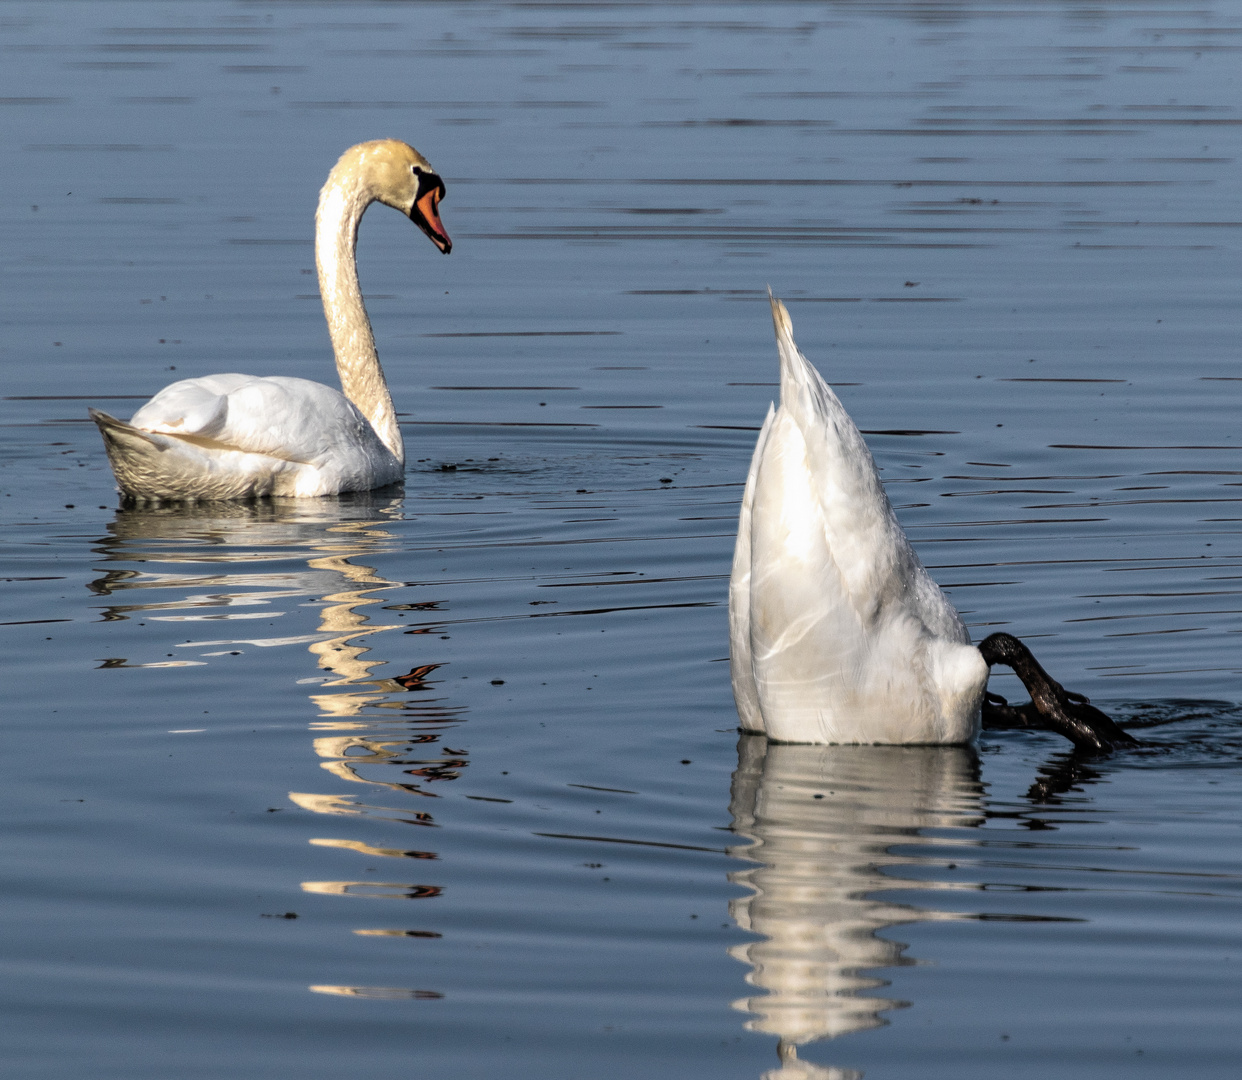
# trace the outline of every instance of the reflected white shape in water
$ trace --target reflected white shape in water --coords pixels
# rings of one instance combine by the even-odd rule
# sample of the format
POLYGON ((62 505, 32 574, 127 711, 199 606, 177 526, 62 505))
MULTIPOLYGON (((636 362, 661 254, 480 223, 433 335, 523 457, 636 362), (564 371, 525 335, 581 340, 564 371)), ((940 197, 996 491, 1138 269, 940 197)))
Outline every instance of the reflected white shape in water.
POLYGON ((347 796, 327 795, 308 793, 288 792, 288 798, 297 805, 312 812, 325 814, 358 815, 363 815, 366 811, 347 796))
POLYGON ((284 616, 286 612, 265 612, 226 613, 207 615, 161 616, 148 616, 149 621, 172 622, 191 622, 249 620, 274 618, 284 616))
MULTIPOLYGON (((432 796, 415 783, 385 782, 360 775, 360 767, 394 763, 405 746, 437 738, 424 727, 412 734, 411 723, 451 723, 460 711, 424 697, 411 707, 408 696, 439 663, 418 665, 399 680, 377 677, 372 670, 387 662, 374 657, 369 643, 374 635, 407 629, 404 624, 373 623, 367 609, 383 602, 383 592, 405 586, 380 576, 375 568, 354 561, 395 551, 396 540, 383 524, 401 514, 401 501, 372 495, 308 502, 276 499, 256 503, 133 508, 120 511, 101 552, 109 562, 124 564, 91 584, 94 592, 106 597, 132 590, 158 590, 175 598, 105 607, 105 622, 137 617, 161 622, 199 622, 241 619, 278 619, 286 612, 269 610, 274 598, 311 597, 303 606, 319 608, 315 633, 185 642, 178 647, 198 650, 201 657, 229 655, 201 651, 214 646, 307 647, 322 674, 297 680, 316 691, 309 698, 324 719, 310 722, 312 731, 335 733, 314 737, 313 748, 323 768, 341 780, 387 788, 404 795, 432 796), (231 572, 206 575, 151 572, 145 568, 163 563, 228 564, 231 572), (254 562, 292 562, 291 571, 254 573, 254 562), (203 608, 248 608, 253 610, 201 612, 203 608)), ((345 795, 289 792, 296 806, 314 813, 435 827, 430 813, 369 805, 345 795)), ((439 885, 347 880, 302 882, 303 892, 329 896, 411 900, 439 896, 439 885)), ((379 846, 360 840, 315 838, 309 843, 369 857, 433 859, 435 853, 379 846)), ((314 992, 382 999, 439 997, 437 992, 387 987, 311 986, 314 992)), ((408 763, 429 780, 450 779, 464 762, 457 752, 408 763)), ((173 660, 145 665, 110 659, 105 666, 201 666, 203 660, 173 660)), ((380 936, 439 936, 431 931, 394 931, 380 936)))
MULTIPOLYGON (((263 648, 305 644, 324 674, 299 681, 316 687, 309 699, 330 722, 311 725, 317 730, 387 729, 388 723, 374 713, 381 708, 407 714, 410 684, 373 675, 373 669, 388 662, 374 657, 369 642, 375 635, 407 629, 402 623, 374 623, 366 609, 384 603, 382 593, 405 585, 379 575, 374 567, 351 561, 395 551, 396 540, 383 524, 401 516, 402 500, 371 494, 311 501, 272 499, 248 504, 224 503, 126 508, 119 512, 100 551, 111 562, 149 566, 164 563, 224 563, 238 566, 238 572, 206 575, 111 569, 90 588, 107 597, 132 590, 188 591, 177 599, 105 607, 105 622, 137 616, 164 621, 213 621, 221 619, 276 619, 286 613, 275 611, 208 614, 144 614, 187 607, 268 605, 273 597, 311 596, 320 609, 316 633, 241 639, 211 639, 182 643, 179 647, 250 645, 263 648), (305 562, 305 571, 249 573, 244 564, 277 560, 305 562), (366 712, 369 724, 355 721, 366 712)), ((314 747, 324 769, 339 779, 430 797, 418 784, 372 780, 359 774, 358 765, 385 763, 397 755, 386 743, 360 737, 316 738, 314 747)), ((324 813, 366 813, 343 808, 341 796, 306 796, 305 808, 324 813)), ((451 723, 458 710, 423 698, 421 718, 451 723)), ((142 666, 117 658, 103 662, 105 667, 200 666, 204 660, 167 660, 142 666)), ((407 725, 397 720, 394 746, 409 741, 407 725)), ((425 814, 413 813, 398 820, 422 825, 425 814)), ((440 665, 432 663, 413 669, 425 675, 440 665)))
POLYGON ((739 927, 763 938, 732 947, 730 954, 752 967, 746 981, 762 992, 735 1002, 734 1007, 753 1014, 745 1027, 778 1036, 782 1068, 764 1075, 781 1080, 858 1076, 848 1071, 818 1069, 797 1059, 796 1046, 884 1025, 881 1013, 908 1003, 867 994, 888 984, 867 971, 909 963, 902 955, 906 945, 880 937, 878 932, 898 924, 960 916, 892 902, 873 894, 915 884, 883 871, 888 867, 921 861, 891 853, 892 845, 914 841, 926 828, 977 827, 983 820, 976 758, 971 748, 950 746, 826 746, 773 744, 761 735, 742 735, 731 794, 733 830, 753 843, 731 848, 729 853, 760 865, 730 873, 730 880, 753 889, 753 895, 731 901, 730 910, 739 927))
MULTIPOLYGON (((302 558, 307 569, 288 572, 193 574, 111 571, 91 586, 105 597, 132 590, 195 590, 175 599, 107 606, 105 621, 139 615, 153 621, 191 622, 282 618, 285 611, 202 614, 146 614, 191 608, 267 606, 275 599, 311 595, 323 604, 317 633, 244 639, 213 639, 183 643, 181 649, 243 645, 266 647, 306 644, 327 676, 320 687, 346 687, 365 682, 367 688, 312 695, 323 716, 350 717, 402 688, 371 673, 382 661, 368 658, 369 646, 356 643, 355 638, 403 629, 402 625, 373 623, 365 609, 383 602, 378 593, 403 586, 378 575, 373 567, 354 564, 351 559, 394 551, 394 536, 382 527, 385 519, 401 515, 401 499, 371 495, 310 501, 275 499, 243 504, 221 503, 130 508, 119 511, 102 551, 110 561, 155 565, 172 563, 245 564, 302 558)), ((158 666, 179 666, 200 661, 171 661, 158 666)))
POLYGON ((781 1043, 779 1049, 781 1067, 776 1070, 769 1070, 762 1074, 761 1080, 862 1080, 864 1073, 858 1070, 829 1066, 820 1066, 798 1059, 794 1044, 781 1043))
POLYGON ((330 736, 313 739, 313 747, 317 755, 331 760, 321 762, 321 767, 341 780, 387 787, 396 790, 410 792, 414 786, 409 784, 371 780, 359 775, 356 771, 357 765, 366 765, 386 762, 398 756, 399 750, 386 749, 390 746, 403 747, 407 740, 395 740, 383 742, 358 736, 330 736), (364 753, 351 753, 356 749, 362 749, 364 753))
POLYGON ((312 838, 307 842, 314 846, 337 848, 372 856, 402 858, 429 858, 434 857, 427 853, 395 848, 378 847, 364 842, 344 839, 324 838, 312 838))
POLYGON ((441 887, 421 885, 410 883, 363 881, 307 881, 301 883, 302 890, 307 893, 326 895, 337 895, 373 899, 423 899, 438 896, 442 893, 441 887))
POLYGON ((378 1000, 402 1000, 406 999, 433 1000, 443 998, 443 994, 433 991, 394 987, 360 987, 337 985, 318 984, 308 986, 309 990, 316 993, 340 996, 359 997, 378 1000))
POLYGON ((358 802, 348 796, 290 792, 286 795, 294 804, 311 812, 324 814, 353 816, 358 815, 375 817, 380 820, 397 821, 403 823, 436 827, 429 814, 422 812, 415 812, 387 807, 380 807, 358 802), (387 815, 402 815, 396 818, 387 815))
POLYGON ((355 935, 369 937, 390 937, 407 938, 438 939, 442 937, 440 933, 432 931, 428 931, 382 928, 359 928, 352 931, 355 935))
POLYGON ((196 666, 207 666, 205 661, 171 660, 147 663, 105 662, 103 666, 110 668, 178 668, 196 666))
MULTIPOLYGON (((287 637, 248 639, 224 639, 220 640, 188 642, 177 646, 183 648, 189 647, 193 648, 220 645, 250 645, 261 648, 278 647, 294 644, 302 644, 320 640, 322 634, 307 634, 287 637)), ((298 680, 298 683, 322 683, 326 677, 312 677, 307 679, 298 680)))
POLYGON ((332 759, 321 763, 322 767, 344 779, 359 780, 352 768, 360 764, 369 764, 386 762, 396 757, 399 751, 387 747, 405 745, 403 740, 381 742, 360 736, 330 736, 313 739, 312 746, 318 757, 332 759), (361 750, 364 752, 355 754, 353 750, 361 750))
POLYGON ((327 736, 313 739, 313 749, 318 756, 326 758, 341 758, 350 757, 354 763, 384 761, 396 756, 398 751, 387 748, 391 746, 401 747, 405 740, 391 740, 384 742, 359 736, 327 736), (352 754, 353 749, 364 749, 365 754, 352 754))
POLYGON ((419 794, 429 797, 437 797, 432 793, 422 791, 418 785, 408 783, 374 780, 359 775, 356 766, 386 762, 397 757, 398 751, 385 749, 389 745, 404 746, 408 739, 393 742, 383 743, 358 736, 334 736, 318 738, 312 741, 317 756, 333 759, 320 762, 320 767, 342 780, 385 787, 402 792, 419 794), (354 754, 349 752, 355 748, 365 750, 363 754, 354 754))

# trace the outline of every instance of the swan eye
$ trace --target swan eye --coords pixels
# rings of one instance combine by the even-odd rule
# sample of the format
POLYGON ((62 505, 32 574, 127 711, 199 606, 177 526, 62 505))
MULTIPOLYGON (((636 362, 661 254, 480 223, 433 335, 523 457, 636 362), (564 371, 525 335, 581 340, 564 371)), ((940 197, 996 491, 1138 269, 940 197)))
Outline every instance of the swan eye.
POLYGON ((418 181, 416 200, 420 200, 429 192, 438 190, 437 201, 445 195, 445 186, 441 178, 435 173, 418 166, 412 166, 412 171, 418 181))

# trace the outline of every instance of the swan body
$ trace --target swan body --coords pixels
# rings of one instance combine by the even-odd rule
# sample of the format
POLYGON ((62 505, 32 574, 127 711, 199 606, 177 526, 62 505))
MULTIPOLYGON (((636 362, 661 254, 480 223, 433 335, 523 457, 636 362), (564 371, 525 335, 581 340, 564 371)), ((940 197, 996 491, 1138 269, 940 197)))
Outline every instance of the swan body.
POLYGON ((836 395, 796 347, 788 314, 780 300, 771 299, 780 363, 780 406, 769 411, 757 441, 745 487, 729 591, 732 683, 742 728, 790 743, 963 744, 977 738, 989 667, 956 612, 920 562, 896 518, 866 444, 836 395))
POLYGON ((316 260, 321 294, 343 391, 297 377, 220 374, 175 382, 158 393, 126 422, 92 409, 121 492, 132 500, 210 500, 272 496, 316 496, 372 489, 400 481, 404 471, 404 447, 359 287, 355 254, 358 223, 369 204, 378 200, 407 214, 445 254, 452 248, 437 212, 445 187, 427 161, 411 147, 393 139, 352 146, 338 161, 321 192, 316 220, 316 260))

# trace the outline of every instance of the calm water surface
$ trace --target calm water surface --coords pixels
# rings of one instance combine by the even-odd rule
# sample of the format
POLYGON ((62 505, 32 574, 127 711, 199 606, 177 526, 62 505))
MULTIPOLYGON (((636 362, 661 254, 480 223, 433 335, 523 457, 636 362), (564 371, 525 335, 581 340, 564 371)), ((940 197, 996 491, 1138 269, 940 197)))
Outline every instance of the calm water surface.
POLYGON ((1238 435, 1242 8, 1230 3, 614 3, 259 3, 0 3, 3 258, 0 262, 0 610, 6 662, 1 1070, 23 1078, 755 1078, 1234 1077, 1241 1052, 1242 435, 1238 435), (979 637, 998 626, 1029 639, 1057 677, 1142 729, 1145 747, 1103 763, 1072 759, 1054 737, 990 734, 977 748, 822 748, 739 740, 727 677, 725 593, 741 479, 777 377, 765 286, 789 301, 799 341, 864 428, 912 541, 979 637), (342 148, 383 135, 413 141, 446 177, 450 259, 381 207, 361 227, 361 276, 411 456, 405 489, 337 499, 141 510, 120 508, 87 404, 124 415, 173 378, 233 370, 334 379, 313 273, 312 216, 317 189, 342 148))

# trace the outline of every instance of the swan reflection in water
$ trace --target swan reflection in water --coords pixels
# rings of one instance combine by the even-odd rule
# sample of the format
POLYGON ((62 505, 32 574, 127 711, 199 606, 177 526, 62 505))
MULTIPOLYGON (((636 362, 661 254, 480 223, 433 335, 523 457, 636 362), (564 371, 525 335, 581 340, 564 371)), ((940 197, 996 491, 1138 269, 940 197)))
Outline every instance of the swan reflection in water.
MULTIPOLYGON (((372 652, 376 636, 390 632, 439 633, 438 628, 372 620, 377 611, 436 608, 434 604, 394 604, 384 595, 407 584, 389 580, 361 561, 400 551, 398 539, 387 526, 402 518, 402 500, 374 492, 309 500, 285 499, 121 508, 97 551, 106 561, 126 565, 109 569, 89 587, 114 601, 102 610, 105 621, 130 619, 209 624, 196 640, 182 644, 187 658, 143 664, 113 657, 103 667, 191 667, 249 650, 305 645, 321 674, 297 680, 314 688, 308 696, 319 718, 311 722, 314 752, 335 780, 385 789, 389 807, 338 792, 289 792, 292 803, 314 813, 425 826, 436 824, 427 808, 431 782, 455 779, 468 762, 463 751, 447 749, 433 758, 425 753, 460 721, 462 711, 436 695, 428 680, 439 664, 423 664, 388 678, 376 672, 390 662, 372 652), (305 606, 322 604, 314 632, 262 637, 245 635, 253 620, 274 621, 285 613, 271 609, 274 602, 296 598, 305 606), (377 779, 366 774, 373 765, 405 766, 401 780, 377 779)), ((375 898, 420 899, 439 895, 438 886, 405 882, 333 880, 302 882, 307 893, 375 898)), ((435 859, 435 853, 378 846, 358 838, 312 838, 314 845, 373 858, 435 859)), ((315 986, 317 992, 374 996, 371 991, 419 997, 435 992, 384 988, 315 986)), ((372 936, 439 937, 426 930, 365 928, 355 933, 372 936)))
POLYGON ((732 901, 730 910, 739 927, 763 937, 732 948, 731 955, 752 967, 747 980, 758 992, 735 1003, 735 1007, 752 1014, 746 1028, 778 1036, 781 1068, 765 1073, 764 1080, 855 1080, 863 1074, 852 1070, 819 1066, 797 1059, 798 1046, 884 1025, 881 1013, 907 1004, 870 993, 888 984, 868 971, 913 963, 902 955, 906 945, 878 935, 888 927, 920 921, 962 917, 885 900, 882 893, 908 884, 932 888, 884 872, 888 867, 919 862, 919 858, 891 853, 896 844, 917 842, 925 829, 976 827, 984 822, 977 759, 971 748, 956 746, 839 746, 772 744, 762 734, 740 737, 730 805, 734 832, 752 843, 731 848, 730 854, 759 864, 730 874, 730 881, 750 887, 752 894, 732 901))
MULTIPOLYGON (((401 500, 367 495, 311 500, 282 499, 122 508, 97 551, 108 561, 187 568, 188 572, 109 569, 89 587, 99 595, 157 592, 162 596, 150 601, 109 605, 103 612, 104 620, 120 620, 138 614, 151 621, 218 622, 271 618, 285 614, 252 610, 280 599, 309 596, 323 603, 318 631, 308 635, 187 642, 186 648, 235 645, 261 647, 307 644, 322 669, 337 677, 323 680, 325 686, 367 685, 371 688, 311 697, 329 715, 354 715, 386 693, 402 689, 390 680, 374 680, 370 670, 386 661, 362 659, 370 647, 355 644, 352 638, 402 629, 399 624, 372 624, 365 608, 382 603, 380 592, 404 585, 381 577, 373 567, 354 564, 351 559, 397 551, 396 540, 382 525, 401 516, 401 500), (170 591, 187 594, 163 599, 170 591), (189 570, 204 565, 213 570, 189 570)), ((144 666, 121 660, 108 666, 144 666)))

